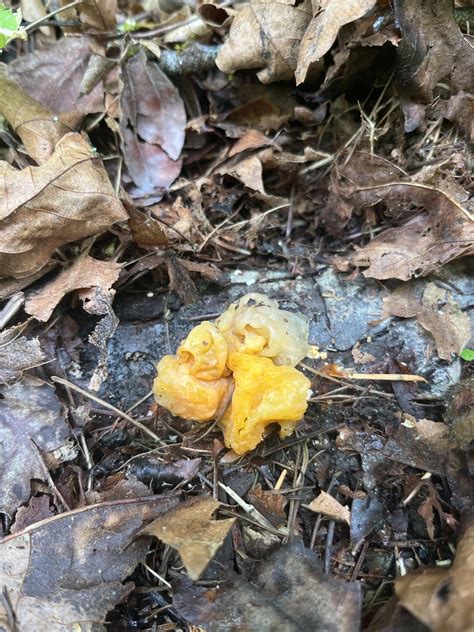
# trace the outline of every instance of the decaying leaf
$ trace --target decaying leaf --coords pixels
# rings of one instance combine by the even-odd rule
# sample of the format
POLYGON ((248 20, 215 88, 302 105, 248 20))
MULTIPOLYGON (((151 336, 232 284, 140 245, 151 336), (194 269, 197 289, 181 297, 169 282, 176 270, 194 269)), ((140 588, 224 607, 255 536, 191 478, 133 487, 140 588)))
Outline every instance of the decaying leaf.
POLYGON ((106 614, 133 590, 133 583, 124 581, 145 557, 149 546, 148 538, 133 539, 143 524, 179 502, 176 496, 153 496, 148 498, 113 501, 67 512, 32 525, 0 542, 0 580, 5 598, 0 601, 0 627, 7 632, 26 632, 46 629, 51 632, 78 629, 105 631, 106 614), (14 620, 9 616, 14 613, 14 620))
POLYGON ((123 80, 124 84, 121 100, 122 115, 120 120, 123 156, 130 177, 135 186, 128 191, 134 199, 140 199, 142 204, 148 205, 160 200, 164 192, 180 173, 181 165, 179 158, 184 142, 186 118, 183 102, 177 90, 155 62, 147 61, 145 54, 142 50, 126 62, 123 71, 123 80))
POLYGON ((61 411, 61 405, 55 394, 53 387, 38 379, 30 376, 23 376, 21 381, 11 385, 0 387, 1 398, 0 417, 0 486, 2 490, 0 501, 0 511, 12 516, 21 504, 30 498, 30 479, 45 479, 45 467, 40 458, 38 449, 45 453, 50 453, 62 447, 71 433, 61 411))
POLYGON ((397 579, 395 583, 396 594, 402 605, 408 610, 432 632, 465 632, 474 629, 474 610, 472 606, 474 599, 474 588, 472 580, 474 572, 474 526, 468 517, 466 528, 460 539, 453 564, 450 569, 442 568, 430 568, 420 569, 397 579))
MULTIPOLYGON (((6 67, 0 66, 0 114, 4 116, 13 130, 21 139, 28 153, 35 162, 42 164, 51 157, 59 140, 66 134, 72 130, 66 125, 50 110, 31 97, 14 81, 8 78, 6 72, 6 67)), ((0 192, 0 199, 5 197, 5 192, 0 192)), ((0 220, 4 214, 0 213, 0 220)))
POLYGON ((350 259, 352 264, 366 268, 364 276, 380 279, 395 278, 406 281, 413 277, 424 276, 451 260, 474 253, 474 223, 468 208, 469 194, 451 180, 433 177, 431 173, 418 172, 417 177, 409 178, 399 169, 382 158, 359 152, 345 164, 335 166, 328 203, 323 213, 323 221, 332 233, 339 234, 349 220, 353 212, 363 212, 368 209, 383 207, 388 217, 396 216, 400 223, 408 214, 409 220, 400 225, 383 231, 362 248, 357 249, 350 259))
POLYGON ((8 65, 8 75, 20 85, 29 96, 33 98, 56 114, 75 111, 85 114, 102 111, 104 107, 103 87, 98 85, 86 95, 81 95, 81 85, 91 57, 90 42, 89 38, 83 37, 76 38, 63 38, 44 50, 37 50, 33 52, 19 57, 8 65))
POLYGON ((195 302, 199 299, 199 293, 186 268, 181 263, 175 253, 171 250, 166 250, 165 259, 167 266, 170 283, 170 287, 181 299, 186 304, 191 304, 195 302))
POLYGON ((448 428, 444 423, 436 422, 426 419, 422 419, 406 425, 402 424, 393 434, 382 449, 382 454, 386 457, 422 470, 442 475, 446 475, 448 468, 449 454, 449 445, 448 428))
POLYGON ((104 382, 108 375, 107 363, 108 359, 108 350, 107 343, 114 334, 119 321, 113 310, 109 293, 100 286, 96 286, 83 297, 84 309, 90 313, 98 315, 106 314, 97 324, 89 337, 89 342, 97 348, 99 352, 97 364, 90 379, 89 386, 93 391, 98 391, 102 383, 104 382))
POLYGON ((39 167, 29 167, 19 171, 5 162, 0 162, 0 267, 2 275, 22 278, 34 273, 45 265, 56 248, 65 244, 105 230, 114 223, 127 218, 126 211, 116 196, 103 166, 85 137, 72 132, 60 139, 51 157, 39 167))
POLYGON ((406 318, 416 317, 418 323, 432 335, 436 344, 438 355, 441 359, 451 361, 453 354, 458 355, 470 339, 470 322, 469 315, 461 310, 458 304, 452 298, 451 293, 447 290, 439 287, 434 283, 428 283, 421 296, 414 285, 404 285, 383 299, 383 308, 382 319, 391 316, 406 318))
POLYGON ((360 626, 361 590, 357 583, 345 583, 323 575, 315 553, 296 542, 288 546, 281 547, 274 553, 252 575, 252 583, 233 573, 215 589, 212 599, 206 598, 206 588, 194 585, 187 581, 182 582, 173 597, 173 606, 191 623, 207 628, 211 622, 213 632, 226 632, 230 630, 244 630, 248 632, 261 632, 265 630, 277 630, 283 632, 300 632, 304 630, 323 630, 329 632, 359 632, 360 626))
POLYGON ((399 58, 397 82, 405 117, 405 131, 410 132, 419 127, 424 118, 425 105, 433 100, 435 87, 441 80, 448 81, 454 93, 463 90, 472 91, 472 69, 474 62, 474 48, 463 36, 454 18, 454 3, 443 0, 395 0, 394 4, 395 16, 400 26, 402 37, 397 52, 399 58))
MULTIPOLYGON (((28 297, 25 303, 25 310, 39 321, 47 321, 51 315, 54 309, 65 295, 77 289, 92 288, 101 288, 104 294, 109 293, 112 286, 117 280, 120 272, 120 265, 113 261, 101 261, 88 256, 77 258, 70 268, 62 272, 53 280, 47 283, 42 289, 28 297)), ((87 295, 81 295, 83 301, 90 300, 87 295)))
POLYGON ((463 448, 469 448, 469 446, 474 439, 474 377, 468 375, 456 385, 450 395, 447 408, 446 416, 447 422, 450 427, 450 438, 456 446, 463 448))
POLYGON ((350 511, 348 507, 343 505, 327 492, 321 491, 321 493, 307 506, 310 510, 324 515, 334 520, 338 520, 343 521, 350 525, 351 521, 350 511))
POLYGON ((42 349, 38 338, 30 338, 20 335, 24 325, 18 325, 5 330, 0 333, 0 384, 12 382, 20 378, 23 371, 39 365, 45 361, 46 357, 42 349))
POLYGON ((312 16, 310 0, 304 0, 298 4, 290 0, 276 2, 272 0, 252 0, 249 5, 244 6, 235 17, 230 29, 228 38, 218 53, 216 64, 222 72, 230 73, 242 69, 259 69, 257 76, 262 83, 291 79, 296 68, 300 41, 312 16))
POLYGON ((298 61, 295 75, 297 84, 302 83, 314 64, 319 61, 330 48, 336 39, 340 28, 344 25, 359 19, 372 9, 376 4, 376 0, 321 0, 315 3, 316 12, 307 29, 301 41, 298 57, 298 61))
POLYGON ((218 520, 211 520, 211 516, 219 506, 219 502, 211 497, 198 497, 182 504, 154 521, 139 533, 155 536, 178 551, 191 579, 196 580, 198 579, 223 543, 225 538, 235 521, 234 519, 218 520))

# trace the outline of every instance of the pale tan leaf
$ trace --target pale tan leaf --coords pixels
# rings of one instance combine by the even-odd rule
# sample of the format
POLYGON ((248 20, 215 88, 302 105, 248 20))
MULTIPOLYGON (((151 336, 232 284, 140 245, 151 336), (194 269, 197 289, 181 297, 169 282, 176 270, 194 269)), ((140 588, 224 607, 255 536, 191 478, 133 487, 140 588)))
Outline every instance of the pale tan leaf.
MULTIPOLYGON (((120 265, 113 261, 101 261, 87 256, 82 258, 78 258, 70 268, 61 272, 55 279, 48 283, 40 290, 25 300, 25 311, 41 321, 47 321, 56 306, 67 293, 79 289, 100 287, 106 294, 118 278, 120 271, 120 265)), ((82 295, 83 302, 87 299, 88 295, 82 295)))
POLYGON ((218 501, 210 497, 200 497, 183 503, 154 521, 140 532, 142 534, 153 535, 177 550, 191 579, 195 580, 199 578, 222 544, 235 520, 231 519, 216 521, 210 518, 219 505, 218 501))
POLYGON ((295 75, 297 84, 303 83, 312 65, 320 60, 331 47, 336 39, 339 29, 344 25, 359 19, 374 7, 377 0, 321 0, 320 5, 320 12, 313 18, 306 31, 300 45, 297 66, 295 75))
POLYGON ((236 16, 231 26, 228 38, 218 53, 216 64, 224 72, 229 73, 243 69, 259 69, 257 76, 262 83, 291 79, 295 71, 301 39, 311 18, 311 2, 306 0, 296 5, 290 0, 279 2, 264 0, 253 0, 250 4, 245 6, 236 16))
POLYGON ((348 507, 342 505, 331 495, 323 491, 321 491, 320 495, 313 500, 308 506, 310 510, 324 515, 334 520, 343 521, 350 525, 350 511, 348 507))

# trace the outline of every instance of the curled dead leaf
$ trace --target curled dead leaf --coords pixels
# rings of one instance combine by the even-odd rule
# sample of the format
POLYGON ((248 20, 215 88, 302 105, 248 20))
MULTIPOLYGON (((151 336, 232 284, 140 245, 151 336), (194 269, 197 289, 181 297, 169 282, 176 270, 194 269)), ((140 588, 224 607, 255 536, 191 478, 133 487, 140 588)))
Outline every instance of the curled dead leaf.
MULTIPOLYGON (((103 292, 107 293, 118 278, 120 271, 120 265, 113 261, 102 261, 86 256, 76 260, 70 268, 61 272, 57 278, 49 282, 40 290, 26 299, 25 306, 26 311, 40 321, 47 321, 56 306, 66 294, 78 289, 102 287, 103 292)), ((82 296, 84 302, 87 296, 82 296)))

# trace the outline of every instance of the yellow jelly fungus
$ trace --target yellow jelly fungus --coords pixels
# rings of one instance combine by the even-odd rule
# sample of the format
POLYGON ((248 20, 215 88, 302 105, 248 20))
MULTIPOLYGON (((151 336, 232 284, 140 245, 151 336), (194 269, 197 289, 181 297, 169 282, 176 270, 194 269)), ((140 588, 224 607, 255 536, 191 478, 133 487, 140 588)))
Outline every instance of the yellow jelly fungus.
POLYGON ((241 298, 237 303, 233 303, 219 318, 216 322, 218 328, 224 336, 229 346, 229 351, 236 351, 270 358, 278 365, 287 365, 294 366, 307 356, 309 346, 307 341, 309 327, 307 319, 303 315, 279 309, 277 302, 262 294, 250 293, 241 298))
POLYGON ((229 367, 232 371, 235 382, 232 403, 219 422, 223 430, 226 444, 240 455, 255 448, 262 439, 265 428, 275 422, 280 424, 280 437, 289 436, 306 411, 308 393, 311 384, 309 379, 296 369, 289 366, 276 366, 270 359, 236 352, 229 355, 229 367))
POLYGON ((193 329, 179 347, 176 356, 164 356, 158 364, 153 389, 157 402, 175 415, 197 421, 217 420, 223 429, 226 445, 241 454, 255 448, 262 439, 266 427, 273 423, 279 423, 281 438, 290 435, 306 410, 310 381, 293 367, 308 354, 308 320, 302 315, 279 309, 276 302, 262 294, 248 294, 229 307, 215 323, 205 321, 193 329))
POLYGON ((198 421, 209 421, 215 417, 221 403, 227 395, 231 382, 229 378, 222 377, 215 380, 206 380, 200 379, 191 374, 192 365, 172 356, 164 356, 158 364, 157 369, 157 376, 154 381, 153 389, 157 402, 168 410, 174 415, 198 421))
POLYGON ((190 364, 190 373, 196 377, 205 380, 215 380, 220 378, 227 372, 226 365, 228 350, 228 346, 224 337, 213 323, 205 321, 193 329, 179 347, 177 354, 181 360, 190 364))

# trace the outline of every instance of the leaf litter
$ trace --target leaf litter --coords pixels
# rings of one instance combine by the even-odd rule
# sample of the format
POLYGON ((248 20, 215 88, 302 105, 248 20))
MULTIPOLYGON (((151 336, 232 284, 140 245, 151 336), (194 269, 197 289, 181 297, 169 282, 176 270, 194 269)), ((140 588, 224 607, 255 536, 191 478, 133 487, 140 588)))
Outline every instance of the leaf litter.
POLYGON ((26 29, 15 18, 0 75, 0 164, 3 186, 0 205, 0 383, 1 484, 4 540, 0 540, 1 624, 6 630, 63 629, 93 620, 96 629, 210 629, 287 630, 430 629, 469 630, 472 483, 472 371, 467 350, 471 349, 473 242, 469 140, 472 135, 472 13, 460 3, 426 2, 254 2, 203 6, 109 1, 50 5, 39 1, 25 11, 26 29), (226 449, 216 425, 203 426, 171 415, 150 398, 155 367, 200 321, 212 321, 248 292, 263 293, 309 319, 311 354, 299 368, 312 382, 308 411, 294 434, 279 440, 269 425, 262 445, 242 457, 226 449))

